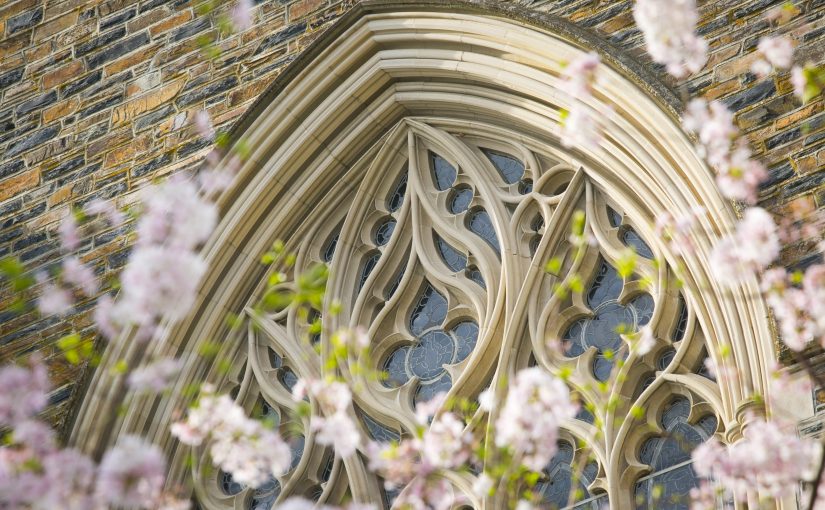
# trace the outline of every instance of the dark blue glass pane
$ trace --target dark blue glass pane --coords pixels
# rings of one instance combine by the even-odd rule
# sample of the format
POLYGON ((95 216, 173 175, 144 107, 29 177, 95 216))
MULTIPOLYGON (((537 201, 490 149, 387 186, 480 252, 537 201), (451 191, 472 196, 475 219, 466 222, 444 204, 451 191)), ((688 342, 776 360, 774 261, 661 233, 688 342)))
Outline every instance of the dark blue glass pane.
POLYGON ((425 333, 420 337, 419 342, 410 352, 408 357, 410 370, 413 374, 423 380, 434 379, 443 372, 443 365, 454 363, 456 346, 454 340, 441 330, 436 330, 425 333))
POLYGON ((529 193, 533 191, 533 181, 530 179, 524 179, 519 182, 518 189, 519 193, 523 195, 529 193))
POLYGON ((593 371, 594 377, 598 380, 602 382, 607 381, 609 378, 614 364, 612 360, 609 360, 598 355, 593 362, 593 371))
POLYGON ((305 445, 305 437, 302 435, 298 435, 298 436, 289 440, 290 447, 291 451, 291 464, 290 469, 294 469, 299 463, 303 454, 304 449, 305 445))
POLYGON ((273 407, 264 399, 260 399, 258 409, 258 417, 262 420, 266 422, 269 426, 276 427, 280 424, 280 415, 277 410, 273 407))
POLYGON ((642 463, 650 465, 654 462, 654 460, 659 443, 662 439, 655 437, 647 440, 643 443, 640 449, 639 454, 639 459, 642 463))
POLYGON ((335 456, 331 454, 327 458, 326 462, 320 474, 321 481, 326 482, 330 479, 334 466, 335 456))
POLYGON ((673 400, 663 411, 661 420, 663 428, 668 429, 674 425, 680 420, 686 420, 690 410, 690 403, 686 398, 680 397, 673 400))
POLYGON ((654 302, 652 297, 648 294, 641 294, 632 300, 630 304, 635 309, 636 315, 636 321, 635 325, 638 327, 646 325, 652 317, 654 309, 654 302))
POLYGON ((244 486, 235 481, 231 474, 226 472, 220 471, 218 477, 219 486, 224 494, 230 495, 234 495, 239 493, 243 490, 244 486))
POLYGON ((371 272, 377 264, 380 258, 380 254, 376 253, 368 258, 365 262, 362 268, 358 289, 361 289, 365 283, 371 272))
POLYGON ((391 213, 399 209, 403 203, 404 196, 406 191, 407 179, 406 166, 403 174, 399 182, 391 194, 388 200, 388 208, 391 213))
POLYGON ((448 373, 443 372, 441 376, 430 384, 421 384, 415 394, 414 400, 415 404, 426 402, 432 399, 436 395, 443 392, 447 392, 452 386, 452 380, 448 373))
POLYGON ((451 187, 457 175, 456 169, 442 157, 432 152, 429 152, 431 167, 436 187, 439 190, 445 190, 451 187))
POLYGON ((702 442, 702 438, 696 430, 688 424, 683 422, 679 422, 672 427, 668 427, 668 436, 659 441, 658 448, 651 467, 655 472, 678 464, 690 460, 692 450, 702 442))
POLYGON ((626 246, 634 248, 637 254, 648 259, 653 259, 654 257, 651 249, 638 234, 636 231, 629 227, 627 227, 622 236, 622 241, 626 246))
MULTIPOLYGON (((573 446, 563 441, 559 442, 558 451, 543 472, 544 477, 536 485, 537 492, 541 495, 544 502, 549 503, 550 508, 563 508, 567 506, 568 500, 573 482, 571 466, 574 456, 573 446)), ((579 476, 577 486, 580 492, 575 500, 579 501, 590 497, 586 487, 591 483, 598 469, 596 465, 591 463, 579 476)))
POLYGON ((268 349, 270 365, 274 368, 278 368, 282 366, 283 362, 281 356, 276 353, 273 349, 269 348, 268 349))
POLYGON ((612 227, 617 228, 622 225, 622 215, 609 206, 607 206, 607 210, 609 222, 612 227))
POLYGON ((447 314, 447 302, 445 298, 431 286, 427 284, 424 289, 421 296, 412 313, 410 319, 410 330, 414 336, 419 336, 428 329, 439 326, 442 324, 447 314))
MULTIPOLYGON (((383 505, 385 510, 390 510, 393 504, 396 499, 400 494, 401 490, 396 488, 392 489, 385 489, 384 487, 382 494, 383 505)), ((383 488, 383 482, 380 481, 383 488)))
POLYGON ((467 187, 457 187, 452 192, 448 202, 448 206, 451 213, 458 214, 467 210, 468 209, 473 197, 473 190, 467 187))
POLYGON ((544 220, 543 216, 539 215, 539 216, 535 217, 531 223, 531 228, 533 231, 538 233, 544 226, 544 220))
POLYGON ((508 155, 499 152, 486 149, 481 149, 491 161, 507 184, 512 184, 518 181, 524 175, 524 165, 518 160, 508 155))
POLYGON ((288 367, 283 367, 280 376, 280 382, 291 392, 298 380, 297 375, 288 367))
POLYGON ((393 219, 386 219, 380 224, 376 230, 374 238, 376 245, 381 246, 385 245, 390 241, 391 237, 396 225, 396 221, 393 219))
POLYGON ((486 290, 486 284, 481 273, 479 269, 474 266, 467 268, 467 277, 475 282, 480 286, 486 290))
POLYGON ((595 418, 592 413, 585 408, 586 407, 581 407, 577 414, 576 413, 575 419, 591 424, 595 423, 595 418))
MULTIPOLYGON (((311 329, 313 330, 320 327, 320 323, 321 317, 320 313, 316 309, 311 309, 308 313, 307 318, 307 322, 311 329)), ((315 344, 320 341, 321 336, 319 332, 310 332, 309 338, 311 343, 315 344)))
POLYGON ((311 490, 309 494, 309 498, 311 501, 318 502, 323 494, 323 488, 320 486, 316 486, 311 489, 311 490))
POLYGON ((365 413, 361 414, 369 434, 374 440, 385 443, 392 442, 396 442, 400 440, 400 434, 393 430, 378 422, 365 413))
POLYGON ((623 282, 614 268, 603 261, 602 261, 598 271, 588 294, 588 305, 593 309, 605 301, 618 299, 623 286, 623 282))
POLYGON ((385 361, 383 369, 388 375, 387 379, 383 381, 385 386, 392 387, 397 387, 402 385, 408 381, 409 377, 406 371, 406 359, 410 346, 404 346, 394 351, 385 361))
POLYGON ((534 256, 539 246, 541 241, 541 237, 539 236, 534 236, 530 241, 529 246, 530 256, 534 256))
POLYGON ((260 487, 254 491, 252 501, 251 499, 249 508, 252 510, 270 510, 273 506, 275 501, 280 494, 281 490, 280 483, 275 478, 271 478, 260 487))
POLYGON ((650 510, 667 508, 669 510, 688 510, 690 506, 689 491, 697 486, 699 481, 689 464, 651 477, 636 484, 636 509, 641 510, 650 510), (653 489, 659 487, 659 492, 653 489))
POLYGON ((500 246, 491 220, 487 212, 480 208, 472 213, 469 220, 469 229, 473 232, 481 237, 494 247, 497 252, 500 252, 500 246))
POLYGON ((457 324, 452 330, 457 340, 458 349, 456 358, 456 362, 462 361, 468 357, 476 345, 479 331, 478 325, 472 321, 467 321, 457 324))
POLYGON ((594 346, 598 348, 600 352, 607 350, 617 351, 622 344, 619 331, 633 331, 634 319, 632 311, 614 301, 608 301, 595 310, 594 318, 585 322, 583 332, 584 347, 594 346))
POLYGON ((679 316, 675 330, 673 336, 673 341, 679 341, 683 339, 686 332, 688 316, 688 310, 684 298, 680 293, 679 300, 679 316))
POLYGON ((434 234, 436 244, 442 259, 449 268, 454 272, 460 271, 466 267, 467 259, 463 254, 459 252, 451 246, 438 235, 434 234))
POLYGON ((671 363, 675 356, 676 352, 673 348, 668 348, 661 354, 657 360, 657 368, 660 370, 664 370, 671 363))
POLYGON ((718 421, 716 417, 712 415, 710 415, 702 418, 697 422, 697 426, 706 434, 708 438, 715 434, 716 430, 718 426, 718 421))
POLYGON ((340 235, 340 233, 336 233, 328 242, 324 249, 323 254, 323 258, 324 262, 329 263, 332 261, 334 254, 340 235))
POLYGON ((386 298, 388 300, 393 296, 396 290, 397 290, 404 275, 404 269, 402 269, 396 276, 391 283, 387 291, 386 298))

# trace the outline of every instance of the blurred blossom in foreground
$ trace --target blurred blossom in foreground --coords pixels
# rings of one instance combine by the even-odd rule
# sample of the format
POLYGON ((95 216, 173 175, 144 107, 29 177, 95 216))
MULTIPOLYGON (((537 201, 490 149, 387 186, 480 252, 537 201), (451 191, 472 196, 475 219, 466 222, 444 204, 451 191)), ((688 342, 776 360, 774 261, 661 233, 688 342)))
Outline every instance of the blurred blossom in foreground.
POLYGON ((776 37, 764 37, 760 39, 757 48, 760 58, 753 63, 750 70, 759 77, 765 77, 775 70, 784 70, 790 68, 792 64, 794 48, 793 43, 788 36, 780 36, 776 37))
POLYGON ((639 29, 643 32, 648 52, 655 62, 666 66, 668 72, 678 79, 701 70, 707 59, 707 42, 696 34, 696 25, 699 18, 694 0, 636 0, 633 9, 633 15, 639 29))
POLYGON ((214 463, 224 471, 231 474, 236 482, 256 488, 263 484, 273 476, 280 476, 289 469, 291 461, 291 451, 278 432, 265 427, 261 422, 247 417, 246 411, 227 395, 215 396, 213 387, 204 385, 203 394, 195 407, 190 408, 187 418, 184 422, 173 423, 171 433, 184 444, 196 446, 208 440, 210 443, 209 450, 214 463))
POLYGON ((600 64, 600 58, 596 53, 591 52, 577 58, 565 67, 560 85, 560 89, 570 96, 569 110, 563 114, 561 137, 562 144, 567 147, 581 147, 593 149, 597 147, 601 138, 600 128, 591 107, 587 104, 592 97, 595 82, 597 78, 597 71, 600 64))
POLYGON ((780 248, 780 241, 776 226, 770 213, 760 208, 753 207, 746 210, 743 218, 738 224, 734 234, 723 239, 714 246, 711 255, 711 269, 719 281, 726 285, 734 285, 755 274, 767 266, 778 256, 780 248))

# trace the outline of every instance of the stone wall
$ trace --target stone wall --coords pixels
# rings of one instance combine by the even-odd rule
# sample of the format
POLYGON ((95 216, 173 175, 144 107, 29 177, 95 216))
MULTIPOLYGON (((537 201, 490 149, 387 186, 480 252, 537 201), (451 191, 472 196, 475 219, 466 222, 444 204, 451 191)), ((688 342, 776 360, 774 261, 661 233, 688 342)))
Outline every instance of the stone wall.
MULTIPOLYGON (((135 201, 139 188, 159 177, 197 166, 211 147, 196 137, 188 124, 195 111, 207 109, 220 128, 228 129, 294 58, 351 6, 351 1, 317 0, 258 0, 252 29, 221 39, 222 56, 210 63, 198 51, 198 37, 219 32, 209 19, 196 14, 197 3, 185 0, 5 0, 0 7, 0 256, 15 253, 30 267, 46 269, 60 259, 56 231, 61 216, 95 197, 114 198, 123 207, 135 201)), ((737 114, 738 123, 770 168, 770 179, 764 186, 761 204, 781 214, 811 199, 820 209, 825 201, 825 119, 822 99, 802 107, 792 95, 787 73, 761 80, 747 73, 759 37, 775 30, 763 19, 767 10, 784 2, 780 0, 707 0, 701 3, 701 32, 712 48, 706 69, 681 86, 669 81, 659 68, 662 78, 678 91, 724 100, 737 114)), ((73 328, 93 339, 89 326, 94 300, 81 303, 71 320, 39 319, 33 311, 23 315, 0 311, 0 357, 4 362, 39 350, 49 361, 56 388, 49 413, 55 424, 66 425, 90 367, 65 362, 54 342, 73 328)), ((551 12, 597 32, 647 63, 641 35, 632 22, 631 0, 521 0, 522 8, 551 12)), ((786 27, 796 38, 798 60, 822 62, 825 43, 825 0, 794 0, 803 13, 786 27)), ((130 240, 130 225, 97 235, 83 246, 83 259, 93 262, 100 275, 115 274, 125 261, 130 240)), ((812 242, 804 240, 787 247, 782 258, 787 265, 805 265, 815 259, 812 242)), ((9 302, 9 295, 0 295, 0 310, 9 302)))

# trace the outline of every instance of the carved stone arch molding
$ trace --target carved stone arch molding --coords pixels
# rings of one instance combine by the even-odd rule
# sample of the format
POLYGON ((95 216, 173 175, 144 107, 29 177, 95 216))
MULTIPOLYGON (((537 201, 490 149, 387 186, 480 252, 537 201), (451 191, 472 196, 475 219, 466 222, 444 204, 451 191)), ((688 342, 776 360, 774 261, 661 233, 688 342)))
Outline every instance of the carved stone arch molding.
MULTIPOLYGON (((367 471, 361 454, 343 460, 315 444, 311 433, 296 441, 294 470, 255 493, 214 472, 193 473, 186 460, 190 451, 169 436, 169 426, 191 402, 187 387, 209 380, 250 409, 280 422, 292 405, 288 390, 296 377, 317 375, 319 364, 310 343, 320 342, 323 357, 331 330, 360 324, 369 328, 377 362, 396 376, 388 382, 360 385, 351 411, 371 437, 388 439, 410 430, 413 402, 441 389, 473 399, 482 389, 532 363, 552 371, 569 366, 575 392, 594 404, 599 397, 591 388, 611 366, 603 351, 624 340, 607 328, 617 316, 637 325, 651 323, 659 341, 650 354, 625 364, 626 381, 616 389, 625 406, 598 420, 584 412, 565 427, 564 438, 591 438, 597 462, 587 470, 585 488, 592 497, 609 497, 615 508, 629 508, 651 478, 668 433, 681 426, 702 440, 715 433, 729 441, 739 436, 751 395, 767 393, 767 368, 774 358, 772 333, 754 281, 732 291, 723 290, 709 274, 709 253, 714 240, 733 229, 735 213, 716 191, 712 175, 680 128, 673 97, 641 68, 591 35, 558 19, 485 2, 360 2, 286 70, 234 129, 252 150, 234 186, 221 198, 222 222, 203 250, 210 267, 192 314, 151 343, 113 342, 92 380, 71 433, 72 443, 96 452, 126 433, 141 433, 166 450, 170 460, 169 485, 192 487, 204 508, 245 508, 252 501, 270 502, 282 494, 305 494, 331 503, 349 493, 358 500, 382 502, 381 482, 367 471), (228 331, 225 315, 245 313, 261 294, 268 271, 258 259, 277 238, 298 254, 296 271, 318 261, 331 263, 325 308, 309 314, 324 317, 324 333, 308 341, 307 318, 290 309, 266 317, 262 327, 228 331), (558 87, 563 64, 592 49, 601 53, 604 63, 591 105, 605 120, 605 136, 598 149, 564 149, 559 142, 559 114, 571 101, 558 87), (156 397, 126 395, 113 363, 169 355, 183 358, 185 369, 171 393, 156 397), (682 287, 667 264, 658 267, 650 259, 659 255, 672 266, 677 260, 649 226, 657 213, 686 214, 699 205, 710 211, 698 224, 696 249, 685 261, 682 287), (701 374, 703 356, 716 356, 718 343, 729 343, 741 377, 720 385, 701 374), (567 240, 570 217, 582 209, 596 243, 574 264, 567 240), (623 247, 631 245, 641 254, 637 274, 622 281, 612 267, 623 247), (561 300, 552 287, 575 270, 585 276, 585 290, 561 300), (205 342, 221 341, 221 357, 232 361, 231 369, 198 355, 205 342), (646 406, 648 427, 636 427, 627 414, 633 402, 646 406), (550 336, 570 340, 564 353, 553 352, 545 346, 550 336), (551 256, 564 260, 558 275, 543 271, 551 256), (335 317, 326 308, 339 299, 344 311, 335 317), (595 345, 586 332, 607 331, 595 345)), ((476 507, 497 508, 496 501, 479 502, 469 495, 470 477, 456 475, 452 482, 476 507)), ((548 470, 547 481, 567 469, 561 456, 548 470)), ((484 415, 469 425, 483 431, 484 415)))

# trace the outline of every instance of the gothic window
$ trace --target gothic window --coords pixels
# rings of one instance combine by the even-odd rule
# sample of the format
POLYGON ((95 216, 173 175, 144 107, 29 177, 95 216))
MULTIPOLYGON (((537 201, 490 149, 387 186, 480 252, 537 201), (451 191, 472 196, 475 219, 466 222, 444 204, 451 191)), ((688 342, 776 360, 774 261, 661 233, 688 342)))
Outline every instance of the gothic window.
MULTIPOLYGON (((568 166, 538 144, 423 126, 403 126, 364 162, 359 185, 345 197, 348 205, 309 219, 309 231, 288 241, 298 255, 290 276, 314 263, 328 263, 331 274, 324 308, 340 301, 342 311, 330 315, 323 310, 282 310, 266 318, 263 326, 249 330, 253 350, 267 365, 251 370, 256 381, 240 399, 259 399, 266 404, 259 407, 277 426, 291 404, 283 400, 302 374, 312 376, 318 354, 312 344, 323 346, 336 327, 360 325, 368 329, 376 368, 387 372, 385 381, 357 380, 354 412, 367 439, 395 442, 411 430, 414 407, 441 392, 472 398, 502 376, 495 366, 502 362, 516 369, 536 364, 551 372, 568 371, 571 388, 583 404, 576 420, 565 426, 558 454, 545 469, 535 489, 551 507, 594 509, 607 500, 616 508, 651 508, 664 502, 679 509, 696 480, 689 462, 691 449, 717 432, 718 423, 707 388, 714 383, 699 373, 706 353, 702 333, 673 272, 654 263, 656 250, 639 232, 639 223, 581 168, 568 166), (658 339, 655 347, 643 357, 628 351, 629 336, 648 325, 658 339), (588 244, 579 252, 567 239, 573 212, 584 211, 588 244), (639 255, 633 273, 622 276, 616 266, 622 253, 630 248, 639 255), (558 287, 577 274, 582 287, 559 293, 558 287), (621 403, 605 415, 605 403, 614 394, 621 403), (559 339, 562 349, 549 349, 547 339, 559 339), (549 259, 559 261, 552 274, 544 269, 549 259), (647 410, 643 417, 633 416, 635 406, 647 410), (607 393, 599 388, 607 381, 612 385, 607 393)), ((303 432, 293 436, 293 471, 252 492, 220 474, 216 481, 222 496, 244 501, 247 508, 265 508, 293 493, 333 503, 347 488, 349 469, 365 469, 363 455, 346 463, 330 463, 336 453, 322 448, 303 432)), ((386 505, 398 494, 381 489, 381 481, 365 471, 386 505)))

